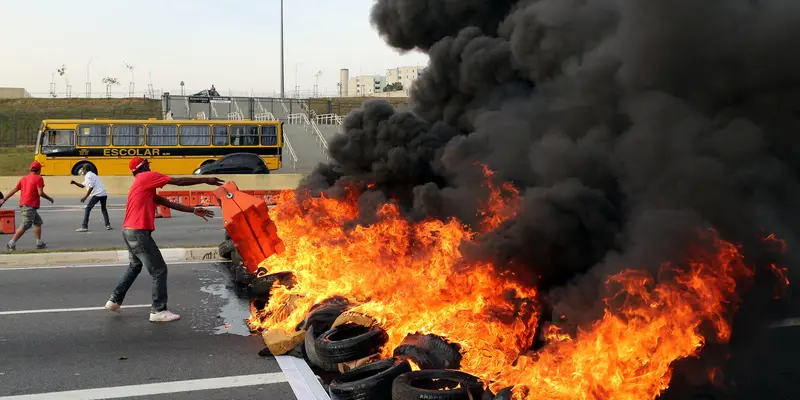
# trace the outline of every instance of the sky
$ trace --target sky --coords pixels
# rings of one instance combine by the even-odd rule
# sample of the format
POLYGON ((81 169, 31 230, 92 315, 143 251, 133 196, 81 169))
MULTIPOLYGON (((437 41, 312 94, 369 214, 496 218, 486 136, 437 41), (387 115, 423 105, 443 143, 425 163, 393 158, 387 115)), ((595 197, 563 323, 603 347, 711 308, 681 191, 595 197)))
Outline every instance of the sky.
MULTIPOLYGON (((180 94, 180 82, 184 80, 186 93, 194 93, 214 85, 222 95, 270 94, 280 91, 280 0, 159 0, 0 0, 3 11, 0 33, 4 39, 0 45, 0 87, 22 87, 36 96, 47 96, 55 72, 56 93, 63 97, 67 81, 71 84, 73 96, 85 92, 87 73, 94 94, 104 92, 103 77, 117 78, 121 84, 110 89, 116 92, 127 92, 132 73, 125 65, 133 65, 134 92, 142 96, 152 78, 154 89, 180 94), (63 65, 67 69, 64 77, 56 73, 63 65)), ((417 52, 402 53, 388 46, 370 24, 369 15, 374 0, 284 0, 285 87, 287 94, 298 86, 301 92, 312 92, 320 71, 318 91, 336 94, 340 68, 349 68, 350 76, 384 74, 387 68, 427 64, 427 55, 417 52)))

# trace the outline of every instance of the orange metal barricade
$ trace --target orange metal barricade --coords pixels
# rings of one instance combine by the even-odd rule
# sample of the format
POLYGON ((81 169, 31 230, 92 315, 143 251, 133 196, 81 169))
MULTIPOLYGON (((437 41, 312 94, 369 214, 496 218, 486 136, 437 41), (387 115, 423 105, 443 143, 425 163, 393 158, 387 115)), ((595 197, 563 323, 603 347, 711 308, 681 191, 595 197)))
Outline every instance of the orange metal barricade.
POLYGON ((16 226, 15 223, 15 210, 0 210, 0 232, 3 234, 14 234, 16 226))
POLYGON ((249 272, 253 274, 257 273, 259 263, 274 254, 281 254, 284 250, 283 242, 278 236, 274 222, 270 219, 266 202, 244 191, 240 191, 234 182, 229 182, 213 192, 221 204, 224 227, 230 236, 244 263, 249 272))
POLYGON ((280 190, 254 190, 252 194, 253 196, 263 200, 269 205, 276 205, 278 198, 280 194, 280 190))
POLYGON ((201 206, 205 207, 214 206, 219 206, 219 202, 215 195, 213 191, 191 191, 190 200, 190 206, 201 206))

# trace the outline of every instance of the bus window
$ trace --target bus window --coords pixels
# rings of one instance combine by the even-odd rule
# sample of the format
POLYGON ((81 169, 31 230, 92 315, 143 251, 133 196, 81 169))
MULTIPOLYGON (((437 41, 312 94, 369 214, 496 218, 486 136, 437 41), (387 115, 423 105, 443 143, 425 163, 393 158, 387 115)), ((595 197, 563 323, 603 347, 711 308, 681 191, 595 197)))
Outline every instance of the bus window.
POLYGON ((45 132, 42 138, 42 153, 47 154, 58 151, 59 149, 70 148, 75 148, 75 131, 63 129, 65 130, 49 130, 45 132))
POLYGON ((277 127, 273 125, 263 125, 261 133, 261 144, 268 146, 274 146, 278 144, 277 131, 277 127))
POLYGON ((206 125, 198 126, 200 125, 182 125, 180 128, 180 145, 185 146, 206 146, 210 145, 210 127, 206 125))
POLYGON ((110 145, 109 125, 82 125, 78 127, 78 146, 106 146, 110 145))
POLYGON ((258 126, 231 126, 231 144, 235 146, 258 146, 258 126))
POLYGON ((213 146, 226 146, 229 144, 228 137, 228 126, 213 126, 212 134, 213 136, 213 146))
POLYGON ((147 145, 154 146, 175 146, 178 144, 177 125, 147 125, 147 145))
POLYGON ((144 144, 144 125, 116 125, 112 127, 112 142, 114 146, 140 146, 144 144))

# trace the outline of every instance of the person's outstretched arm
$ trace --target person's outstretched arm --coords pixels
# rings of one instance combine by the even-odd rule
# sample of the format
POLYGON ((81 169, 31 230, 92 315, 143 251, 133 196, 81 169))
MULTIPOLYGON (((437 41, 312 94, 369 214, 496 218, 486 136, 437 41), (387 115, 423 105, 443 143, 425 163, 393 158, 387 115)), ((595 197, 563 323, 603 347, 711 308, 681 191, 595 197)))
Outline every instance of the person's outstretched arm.
POLYGON ((0 205, 4 204, 6 200, 7 200, 14 196, 19 190, 19 188, 16 188, 15 186, 15 188, 0 199, 0 205))
POLYGON ((216 186, 220 186, 225 182, 219 178, 213 177, 170 177, 168 184, 178 186, 188 186, 204 184, 216 186))
POLYGON ((202 207, 195 207, 187 206, 182 204, 171 202, 165 198, 161 196, 156 195, 154 199, 157 204, 164 206, 171 209, 179 211, 188 213, 192 213, 202 218, 207 221, 207 218, 213 218, 214 212, 210 210, 206 209, 202 207))

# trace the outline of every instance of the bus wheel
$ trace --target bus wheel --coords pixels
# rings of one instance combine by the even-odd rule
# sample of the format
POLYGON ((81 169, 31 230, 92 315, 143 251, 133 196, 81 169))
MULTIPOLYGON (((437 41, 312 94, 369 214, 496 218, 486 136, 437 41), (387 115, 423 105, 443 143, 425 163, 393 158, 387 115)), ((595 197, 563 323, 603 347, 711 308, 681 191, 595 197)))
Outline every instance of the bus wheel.
POLYGON ((88 165, 89 172, 90 171, 96 174, 97 174, 97 170, 95 166, 95 165, 90 162, 79 162, 73 167, 72 171, 72 175, 76 175, 75 176, 79 175, 79 172, 84 165, 88 165))

